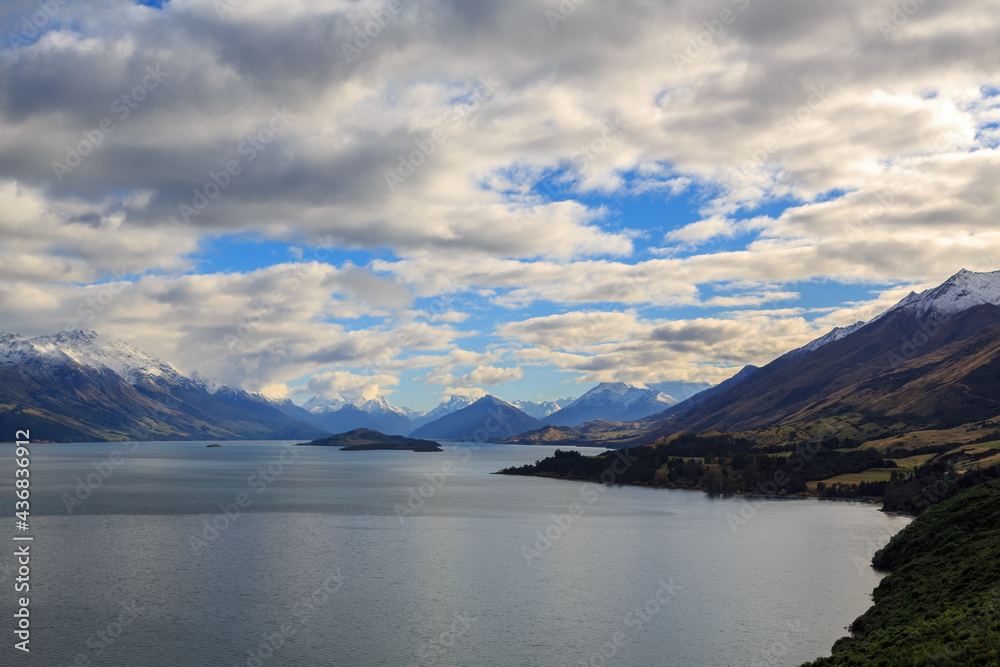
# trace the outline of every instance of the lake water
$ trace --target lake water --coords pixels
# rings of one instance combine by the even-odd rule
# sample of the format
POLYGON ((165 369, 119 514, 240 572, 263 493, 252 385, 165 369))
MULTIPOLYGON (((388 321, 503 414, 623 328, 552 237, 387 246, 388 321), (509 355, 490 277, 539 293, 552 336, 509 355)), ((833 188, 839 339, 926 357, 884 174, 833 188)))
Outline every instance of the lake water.
MULTIPOLYGON (((375 665, 676 665, 680 666, 793 665, 824 655, 853 619, 868 608, 880 575, 869 567, 870 556, 908 521, 885 515, 871 505, 805 500, 752 500, 710 497, 698 492, 615 487, 488 474, 552 454, 553 447, 445 445, 443 453, 349 452, 275 442, 223 442, 220 449, 189 443, 35 445, 31 447, 32 518, 31 534, 31 656, 13 650, 13 547, 0 563, 0 607, 8 620, 1 664, 150 666, 375 665)), ((0 508, 13 517, 13 446, 5 446, 0 468, 0 508)), ((8 545, 16 530, 8 519, 8 545)))

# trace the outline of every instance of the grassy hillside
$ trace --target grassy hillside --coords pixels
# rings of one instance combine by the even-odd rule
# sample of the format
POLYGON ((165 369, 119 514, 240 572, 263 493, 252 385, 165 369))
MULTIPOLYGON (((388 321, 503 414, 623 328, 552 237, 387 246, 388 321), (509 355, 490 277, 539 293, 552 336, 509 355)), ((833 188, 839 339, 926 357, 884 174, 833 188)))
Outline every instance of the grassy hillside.
POLYGON ((925 511, 875 555, 873 563, 877 568, 892 571, 874 591, 875 605, 851 625, 852 637, 842 639, 834 646, 832 656, 808 664, 814 667, 849 666, 1000 665, 1000 480, 994 480, 974 487, 925 511))

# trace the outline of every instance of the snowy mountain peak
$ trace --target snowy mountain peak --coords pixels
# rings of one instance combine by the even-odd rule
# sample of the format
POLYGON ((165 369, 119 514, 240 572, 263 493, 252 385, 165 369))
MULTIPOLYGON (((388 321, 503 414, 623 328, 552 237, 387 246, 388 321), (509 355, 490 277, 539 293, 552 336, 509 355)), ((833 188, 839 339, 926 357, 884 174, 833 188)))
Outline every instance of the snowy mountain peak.
POLYGON ((83 367, 114 372, 129 384, 135 384, 145 379, 156 378, 183 379, 181 375, 171 366, 138 350, 122 340, 112 339, 103 341, 96 332, 84 330, 74 330, 31 338, 10 334, 0 337, 0 365, 8 366, 31 362, 53 365, 77 364, 83 367))
POLYGON ((482 405, 505 406, 509 406, 508 403, 492 395, 487 394, 475 401, 472 405, 482 405))
POLYGON ((511 401, 510 404, 528 415, 537 419, 541 419, 556 412, 562 408, 571 404, 576 400, 575 396, 547 401, 537 401, 519 400, 511 401))
POLYGON ((575 426, 592 419, 606 419, 616 421, 628 421, 641 418, 663 410, 677 403, 673 397, 641 384, 634 385, 621 382, 604 382, 595 386, 574 402, 545 417, 543 421, 549 424, 575 426))
POLYGON ((358 408, 366 412, 373 414, 394 414, 408 417, 417 414, 408 408, 402 407, 395 407, 389 404, 386 398, 382 396, 377 397, 357 404, 358 408))
POLYGON ((963 269, 938 286, 917 294, 912 292, 906 297, 887 311, 883 315, 903 309, 911 311, 921 319, 940 319, 950 317, 976 306, 990 304, 1000 307, 1000 271, 978 273, 963 269))
POLYGON ((841 339, 853 333, 869 323, 865 321, 859 321, 854 324, 842 327, 836 327, 828 333, 804 346, 789 353, 785 356, 800 356, 818 349, 828 344, 841 339))
POLYGON ((939 286, 919 293, 911 292, 896 304, 868 322, 860 321, 845 327, 837 327, 825 335, 800 348, 787 353, 784 357, 798 357, 845 337, 871 323, 879 320, 891 313, 905 309, 912 312, 921 320, 931 319, 936 320, 950 317, 976 306, 990 304, 1000 307, 1000 271, 979 273, 963 269, 939 286))
POLYGON ((407 408, 398 408, 393 406, 382 396, 366 400, 361 397, 352 399, 334 398, 326 398, 319 396, 314 396, 302 405, 303 409, 318 415, 335 412, 349 406, 365 413, 382 416, 387 415, 408 417, 418 414, 407 408))
POLYGON ((460 409, 473 403, 474 399, 467 396, 451 395, 448 400, 439 404, 435 410, 442 409, 450 411, 460 409))
POLYGON ((671 404, 678 402, 663 393, 650 389, 645 384, 629 384, 622 382, 603 382, 588 391, 575 402, 576 405, 618 403, 626 405, 639 400, 651 400, 671 404))

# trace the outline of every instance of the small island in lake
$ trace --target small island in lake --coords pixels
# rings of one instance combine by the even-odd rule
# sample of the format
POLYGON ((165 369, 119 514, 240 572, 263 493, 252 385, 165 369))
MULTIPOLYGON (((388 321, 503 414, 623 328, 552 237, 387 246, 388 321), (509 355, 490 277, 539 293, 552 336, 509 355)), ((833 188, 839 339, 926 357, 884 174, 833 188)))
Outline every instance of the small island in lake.
POLYGON ((221 448, 221 445, 219 444, 210 444, 205 446, 208 448, 221 448))
POLYGON ((351 431, 311 441, 299 445, 324 446, 337 446, 343 451, 394 450, 409 450, 417 452, 439 452, 444 451, 436 441, 416 439, 395 435, 387 435, 380 432, 364 428, 360 428, 351 431))

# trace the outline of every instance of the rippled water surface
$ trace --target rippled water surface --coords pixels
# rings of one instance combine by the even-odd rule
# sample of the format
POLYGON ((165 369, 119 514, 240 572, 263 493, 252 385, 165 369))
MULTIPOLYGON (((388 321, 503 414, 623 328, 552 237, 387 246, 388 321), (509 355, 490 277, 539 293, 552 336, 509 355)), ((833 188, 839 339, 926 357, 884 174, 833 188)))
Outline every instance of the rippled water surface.
MULTIPOLYGON (((32 651, 28 660, 13 650, 10 629, 0 655, 2 664, 69 665, 539 665, 793 665, 826 654, 849 622, 866 609, 879 576, 868 565, 872 553, 907 522, 862 504, 794 500, 766 501, 711 497, 695 492, 612 487, 488 474, 551 454, 553 447, 444 445, 444 453, 349 452, 268 442, 224 442, 219 449, 196 443, 32 445, 31 589, 32 651)), ((13 446, 6 446, 0 469, 0 507, 13 517, 13 446)), ((0 603, 7 619, 14 612, 13 557, 2 559, 0 603)))

